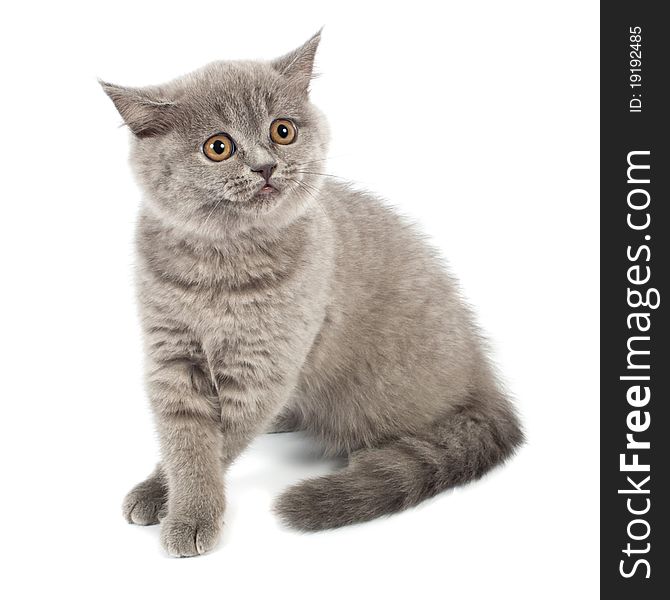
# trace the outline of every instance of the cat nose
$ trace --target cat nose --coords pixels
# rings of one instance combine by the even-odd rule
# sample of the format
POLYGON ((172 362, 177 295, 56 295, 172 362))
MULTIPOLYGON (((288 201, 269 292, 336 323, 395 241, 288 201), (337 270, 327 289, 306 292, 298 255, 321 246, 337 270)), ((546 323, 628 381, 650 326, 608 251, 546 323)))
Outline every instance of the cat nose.
POLYGON ((256 167, 251 167, 252 172, 259 173, 264 179, 267 184, 269 180, 277 165, 276 163, 273 164, 269 163, 256 167))

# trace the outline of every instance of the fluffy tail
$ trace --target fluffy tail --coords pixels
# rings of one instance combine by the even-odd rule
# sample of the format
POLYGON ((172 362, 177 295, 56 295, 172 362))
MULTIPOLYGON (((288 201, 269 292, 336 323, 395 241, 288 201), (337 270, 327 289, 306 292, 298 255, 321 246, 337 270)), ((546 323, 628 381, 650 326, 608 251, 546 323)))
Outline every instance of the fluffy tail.
POLYGON ((307 532, 337 527, 364 521, 408 508, 446 489, 479 478, 492 467, 507 459, 523 441, 523 435, 513 410, 506 400, 502 400, 484 409, 475 405, 458 409, 422 435, 400 438, 378 448, 363 449, 353 454, 347 467, 334 474, 301 482, 280 495, 275 508, 281 519, 290 526, 307 532))

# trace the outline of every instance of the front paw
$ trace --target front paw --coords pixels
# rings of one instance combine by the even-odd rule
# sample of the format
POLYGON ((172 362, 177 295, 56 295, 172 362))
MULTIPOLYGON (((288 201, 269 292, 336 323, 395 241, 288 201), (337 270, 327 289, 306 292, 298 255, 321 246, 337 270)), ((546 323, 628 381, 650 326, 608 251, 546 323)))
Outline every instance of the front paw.
POLYGON ((140 525, 152 525, 158 523, 164 515, 167 505, 167 488, 160 476, 153 475, 145 481, 134 487, 126 496, 124 500, 122 509, 124 517, 129 523, 140 525))
POLYGON ((175 557, 186 557, 195 556, 206 553, 214 547, 218 541, 221 527, 220 520, 196 518, 192 518, 169 514, 161 523, 161 542, 168 555, 175 557))

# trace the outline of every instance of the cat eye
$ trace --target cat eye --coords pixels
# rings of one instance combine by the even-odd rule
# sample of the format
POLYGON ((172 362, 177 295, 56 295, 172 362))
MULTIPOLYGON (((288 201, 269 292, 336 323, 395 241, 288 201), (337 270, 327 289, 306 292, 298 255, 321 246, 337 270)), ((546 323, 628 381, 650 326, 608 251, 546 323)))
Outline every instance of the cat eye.
POLYGON ((231 157, 234 153, 236 148, 232 139, 226 133, 219 133, 212 136, 205 141, 202 147, 202 150, 206 157, 212 161, 219 162, 223 161, 231 157))
POLYGON ((292 143, 295 141, 297 134, 297 129, 294 123, 288 119, 277 119, 270 125, 270 136, 273 142, 282 145, 287 145, 292 143))

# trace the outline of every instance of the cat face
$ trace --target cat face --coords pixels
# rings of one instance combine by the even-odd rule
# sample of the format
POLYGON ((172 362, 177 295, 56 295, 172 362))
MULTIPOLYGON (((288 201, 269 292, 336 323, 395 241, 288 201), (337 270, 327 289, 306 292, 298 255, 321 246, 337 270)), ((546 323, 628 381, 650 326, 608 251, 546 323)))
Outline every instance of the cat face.
POLYGON ((147 88, 128 88, 102 83, 103 88, 113 101, 133 134, 132 164, 150 207, 169 224, 206 237, 221 238, 236 230, 282 226, 298 218, 316 199, 322 178, 315 173, 322 172, 328 137, 327 127, 321 113, 309 102, 308 88, 320 35, 318 33, 299 49, 271 62, 217 62, 162 86, 147 88))

